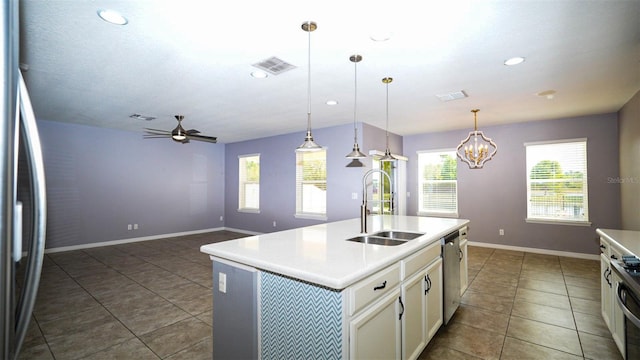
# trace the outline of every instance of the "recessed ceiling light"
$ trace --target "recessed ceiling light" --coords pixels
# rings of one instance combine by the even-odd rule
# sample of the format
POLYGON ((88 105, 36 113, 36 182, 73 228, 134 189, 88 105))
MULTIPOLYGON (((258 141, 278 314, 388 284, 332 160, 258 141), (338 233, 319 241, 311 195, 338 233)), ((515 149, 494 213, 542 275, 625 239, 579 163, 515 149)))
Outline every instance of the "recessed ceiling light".
POLYGON ((334 100, 327 100, 326 103, 327 105, 332 106, 337 105, 338 103, 338 101, 334 100))
POLYGON ((390 40, 392 36, 391 32, 387 31, 379 31, 375 32, 370 35, 370 39, 376 42, 382 42, 390 40))
POLYGON ((125 25, 129 22, 128 21, 124 16, 117 12, 112 10, 105 9, 101 9, 97 11, 98 16, 105 21, 116 25, 125 25))
POLYGON ((252 77, 260 79, 264 79, 264 78, 268 77, 268 75, 267 73, 263 71, 258 70, 250 73, 252 77))
POLYGON ((517 65, 522 63, 526 60, 525 59, 524 57, 513 57, 504 61, 504 65, 511 66, 517 65))
POLYGON ((556 91, 554 90, 546 90, 536 94, 537 96, 544 97, 549 100, 553 99, 556 93, 556 91))

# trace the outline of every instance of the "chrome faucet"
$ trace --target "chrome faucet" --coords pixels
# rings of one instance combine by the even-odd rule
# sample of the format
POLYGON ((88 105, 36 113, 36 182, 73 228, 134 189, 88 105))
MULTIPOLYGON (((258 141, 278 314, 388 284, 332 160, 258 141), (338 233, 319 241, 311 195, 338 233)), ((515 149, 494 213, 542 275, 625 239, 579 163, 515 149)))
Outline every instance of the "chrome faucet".
MULTIPOLYGON (((366 180, 368 176, 375 172, 383 174, 387 179, 389 183, 390 210, 393 212, 393 199, 392 184, 390 176, 385 172, 379 169, 371 169, 365 173, 362 180, 363 186, 363 191, 362 196, 363 200, 362 204, 360 208, 360 215, 361 233, 367 233, 367 203, 366 184, 366 180)), ((382 186, 383 191, 385 186, 382 186)), ((381 205, 382 207, 382 200, 381 205)))

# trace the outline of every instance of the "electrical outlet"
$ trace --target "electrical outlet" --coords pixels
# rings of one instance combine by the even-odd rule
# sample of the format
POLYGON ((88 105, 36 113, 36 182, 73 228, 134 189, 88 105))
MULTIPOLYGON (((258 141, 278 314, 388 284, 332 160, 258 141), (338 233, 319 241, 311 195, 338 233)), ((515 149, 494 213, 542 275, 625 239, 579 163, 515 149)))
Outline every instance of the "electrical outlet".
POLYGON ((134 224, 133 227, 134 230, 140 229, 139 228, 138 224, 134 224))
POLYGON ((357 192, 353 192, 351 196, 351 197, 353 200, 357 200, 358 196, 357 192))
POLYGON ((132 230, 132 224, 128 224, 127 226, 127 230, 132 230))
POLYGON ((273 227, 276 227, 276 221, 273 221, 273 227))
POLYGON ((410 198, 410 192, 407 192, 407 196, 406 194, 407 198, 410 198))
POLYGON ((226 273, 219 273, 219 291, 223 293, 226 293, 227 287, 227 280, 226 273))
POLYGON ((500 236, 504 236, 504 229, 499 229, 499 234, 500 236))
POLYGON ((221 221, 223 221, 223 216, 220 216, 219 219, 221 221))

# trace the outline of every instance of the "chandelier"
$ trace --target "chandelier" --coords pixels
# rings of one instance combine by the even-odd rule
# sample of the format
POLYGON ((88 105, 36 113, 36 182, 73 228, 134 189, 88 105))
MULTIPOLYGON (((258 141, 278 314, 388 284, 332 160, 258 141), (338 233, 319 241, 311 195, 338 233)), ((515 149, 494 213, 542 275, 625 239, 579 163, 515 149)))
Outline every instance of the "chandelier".
POLYGON ((457 146, 457 156, 471 168, 482 168, 485 162, 491 160, 497 152, 497 145, 489 138, 485 137, 482 131, 477 130, 477 113, 481 110, 477 109, 470 110, 474 113, 474 131, 471 131, 467 137, 457 146))

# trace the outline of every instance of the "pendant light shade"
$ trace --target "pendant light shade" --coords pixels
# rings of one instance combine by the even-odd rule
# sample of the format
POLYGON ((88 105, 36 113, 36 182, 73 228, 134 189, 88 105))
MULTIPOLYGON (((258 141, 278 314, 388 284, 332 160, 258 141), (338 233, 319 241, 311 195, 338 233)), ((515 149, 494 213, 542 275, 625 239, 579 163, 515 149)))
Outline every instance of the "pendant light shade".
POLYGON ((306 136, 304 141, 295 151, 317 151, 323 148, 315 142, 312 135, 311 126, 311 32, 317 29, 317 23, 310 21, 308 21, 302 24, 301 28, 308 33, 308 93, 307 91, 308 99, 307 126, 306 136))
POLYGON ((384 156, 379 161, 392 161, 397 160, 391 153, 389 146, 389 133, 388 129, 389 125, 389 91, 388 89, 389 85, 394 79, 390 77, 386 77, 381 80, 386 86, 386 143, 386 147, 384 156))
POLYGON ((357 75, 357 63, 363 59, 361 55, 355 55, 350 56, 349 60, 354 63, 354 119, 353 123, 354 127, 354 141, 353 150, 345 156, 350 159, 359 159, 366 158, 366 154, 362 153, 359 148, 357 137, 357 75))

